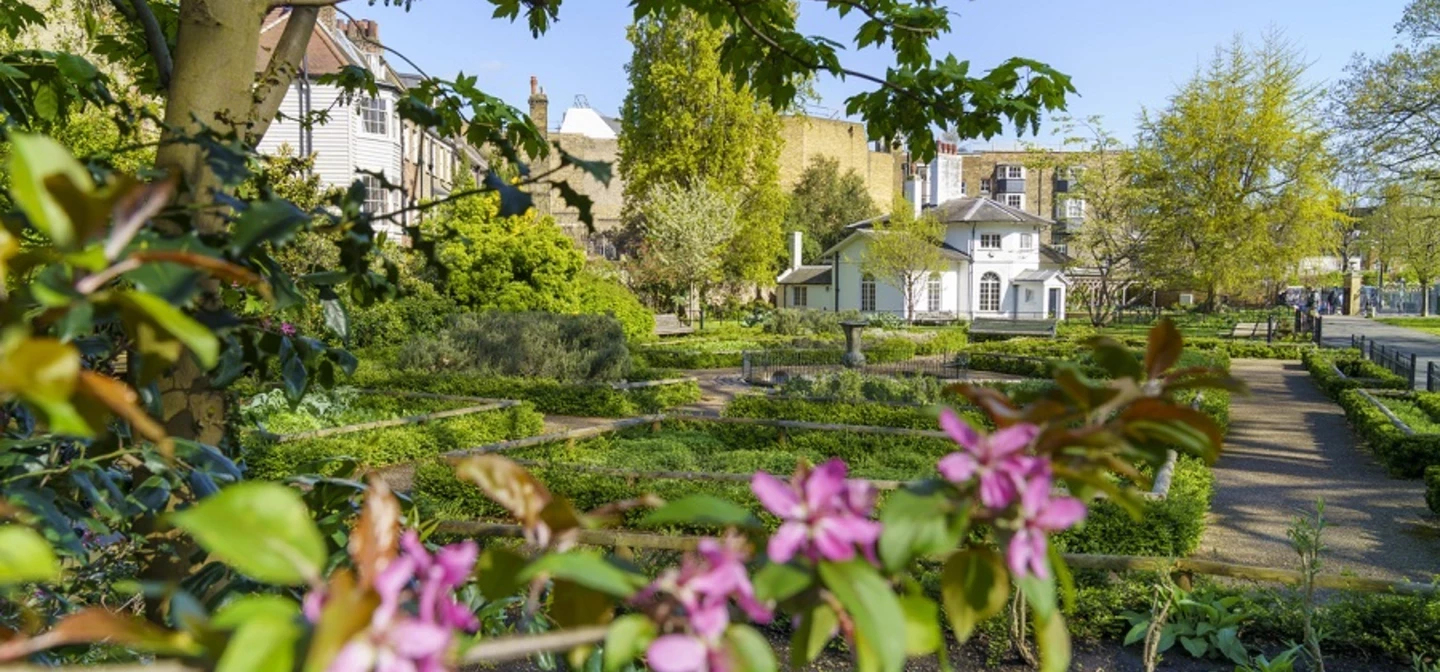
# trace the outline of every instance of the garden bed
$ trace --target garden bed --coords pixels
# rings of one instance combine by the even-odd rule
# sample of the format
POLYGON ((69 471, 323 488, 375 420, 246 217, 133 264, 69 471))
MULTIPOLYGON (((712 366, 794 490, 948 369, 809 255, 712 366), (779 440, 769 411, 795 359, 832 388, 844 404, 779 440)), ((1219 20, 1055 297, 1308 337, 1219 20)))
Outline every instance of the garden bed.
POLYGON ((1353 349, 1317 349, 1304 351, 1302 360, 1316 385, 1328 396, 1338 401, 1343 391, 1362 388, 1404 390, 1411 389, 1411 382, 1375 363, 1362 358, 1361 353, 1353 349))
POLYGON ((1428 467, 1440 465, 1440 413, 1440 394, 1386 390, 1347 389, 1340 392, 1339 402, 1352 426, 1375 456, 1393 476, 1412 479, 1422 477, 1428 467))

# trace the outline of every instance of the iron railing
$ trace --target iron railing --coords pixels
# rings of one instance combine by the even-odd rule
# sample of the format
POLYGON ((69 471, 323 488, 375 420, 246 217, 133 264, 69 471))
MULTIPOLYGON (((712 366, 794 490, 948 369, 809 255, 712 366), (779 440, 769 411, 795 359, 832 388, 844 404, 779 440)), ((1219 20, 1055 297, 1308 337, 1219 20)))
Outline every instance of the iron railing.
MULTIPOLYGON (((1359 350, 1364 358, 1376 363, 1399 376, 1406 378, 1413 386, 1418 369, 1418 357, 1416 353, 1406 353, 1395 347, 1382 344, 1361 335, 1351 334, 1351 347, 1359 350)), ((1440 375, 1435 371, 1434 362, 1427 364, 1427 389, 1440 389, 1440 375)))
POLYGON ((1434 361, 1427 362, 1425 388, 1427 392, 1433 392, 1440 391, 1440 369, 1434 361))

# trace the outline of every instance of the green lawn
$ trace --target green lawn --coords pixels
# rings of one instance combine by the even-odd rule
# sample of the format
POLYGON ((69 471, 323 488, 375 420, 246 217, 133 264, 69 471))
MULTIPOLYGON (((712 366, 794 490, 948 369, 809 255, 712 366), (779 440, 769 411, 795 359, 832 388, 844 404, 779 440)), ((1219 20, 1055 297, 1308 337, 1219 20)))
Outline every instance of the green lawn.
POLYGON ((1384 318, 1377 318, 1377 321, 1385 324, 1407 328, 1435 335, 1440 335, 1440 317, 1388 317, 1384 318))

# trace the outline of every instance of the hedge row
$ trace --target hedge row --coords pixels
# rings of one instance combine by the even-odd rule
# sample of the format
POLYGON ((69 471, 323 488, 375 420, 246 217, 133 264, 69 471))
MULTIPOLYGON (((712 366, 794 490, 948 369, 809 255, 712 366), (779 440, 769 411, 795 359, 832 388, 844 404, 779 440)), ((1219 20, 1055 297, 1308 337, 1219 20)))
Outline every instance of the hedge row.
POLYGON ((380 467, 405 462, 426 460, 452 450, 537 435, 543 431, 543 417, 532 404, 524 403, 504 409, 441 419, 428 422, 276 444, 264 439, 256 432, 243 432, 241 436, 242 455, 253 478, 274 480, 297 474, 330 474, 337 466, 325 462, 347 457, 365 466, 380 467))
POLYGON ((1316 385, 1326 394, 1333 399, 1339 400, 1341 393, 1346 390, 1362 388, 1373 389, 1410 389, 1411 382, 1375 363, 1361 358, 1359 351, 1351 349, 1335 350, 1314 349, 1302 352, 1302 360, 1316 385))
POLYGON ((1431 511, 1440 514, 1440 465, 1431 465, 1425 469, 1424 476, 1424 481, 1426 490, 1425 495, 1427 505, 1431 511))
MULTIPOLYGON (((711 351, 662 346, 645 348, 639 351, 639 358, 649 366, 682 369, 740 368, 743 364, 743 351, 711 351)), ((868 343, 862 348, 868 363, 881 364, 907 361, 921 354, 939 354, 932 351, 935 346, 919 344, 908 338, 896 336, 887 338, 872 344, 868 343)), ((845 350, 837 348, 776 348, 757 343, 756 351, 783 351, 793 358, 792 364, 806 364, 815 365, 838 364, 845 350)), ((949 338, 941 344, 953 342, 949 338)))
POLYGON ((373 369, 362 366, 354 378, 355 385, 369 388, 404 390, 442 394, 528 401, 539 411, 546 414, 592 417, 624 417, 655 412, 696 401, 700 398, 699 387, 693 382, 618 391, 606 385, 578 385, 545 379, 515 378, 462 373, 428 373, 373 369))
MULTIPOLYGON (((1263 359, 1300 360, 1305 352, 1317 349, 1313 343, 1303 342, 1277 342, 1269 343, 1253 340, 1198 337, 1185 337, 1185 348, 1208 353, 1224 353, 1229 359, 1263 359)), ((1118 339, 1128 345, 1143 347, 1146 343, 1146 338, 1138 336, 1128 336, 1118 339)))
POLYGON ((1440 465, 1440 434, 1405 434, 1378 408, 1356 389, 1341 390, 1338 400, 1352 426, 1391 475, 1402 478, 1420 478, 1429 466, 1440 465))
MULTIPOLYGON (((649 492, 669 500, 695 494, 709 494, 749 506, 771 527, 779 523, 762 510, 745 482, 625 478, 575 469, 580 465, 640 471, 686 471, 746 474, 759 470, 784 475, 802 458, 817 462, 836 456, 846 460, 854 475, 877 479, 908 480, 934 476, 936 461, 956 448, 944 439, 861 435, 823 431, 787 431, 783 444, 776 428, 697 423, 669 423, 661 433, 633 430, 573 444, 560 442, 509 451, 506 456, 547 464, 531 469, 553 492, 566 496, 581 511, 649 492)), ((1213 478, 1202 462, 1186 458, 1178 464, 1169 496, 1163 500, 1146 500, 1140 523, 1109 502, 1096 502, 1085 524, 1061 536, 1064 549, 1080 552, 1166 556, 1184 555, 1196 549, 1210 499, 1213 478)), ((483 496, 474 486, 457 481, 449 464, 436 461, 417 467, 414 497, 427 515, 448 519, 504 518, 506 513, 483 496)), ((644 514, 638 511, 627 515, 626 524, 635 524, 644 514)))

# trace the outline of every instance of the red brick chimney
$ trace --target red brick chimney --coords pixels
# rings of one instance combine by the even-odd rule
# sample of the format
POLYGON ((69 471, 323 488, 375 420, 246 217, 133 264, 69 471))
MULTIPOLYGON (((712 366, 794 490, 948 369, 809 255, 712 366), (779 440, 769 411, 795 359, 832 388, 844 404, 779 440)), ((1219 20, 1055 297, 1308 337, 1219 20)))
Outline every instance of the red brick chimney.
POLYGON ((358 19, 345 24, 344 29, 346 36, 361 50, 367 53, 378 54, 382 52, 377 22, 367 19, 358 19))

